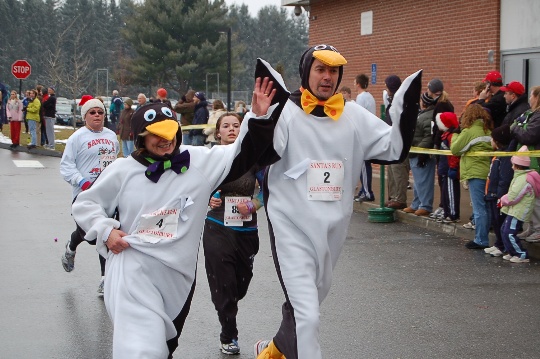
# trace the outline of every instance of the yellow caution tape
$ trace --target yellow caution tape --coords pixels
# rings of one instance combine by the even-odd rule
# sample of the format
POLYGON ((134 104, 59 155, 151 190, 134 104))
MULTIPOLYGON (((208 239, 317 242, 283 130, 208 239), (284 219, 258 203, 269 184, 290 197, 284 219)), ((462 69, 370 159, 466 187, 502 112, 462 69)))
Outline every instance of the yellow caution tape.
POLYGON ((215 127, 215 125, 202 124, 200 125, 193 125, 181 126, 182 131, 190 130, 203 129, 213 127, 215 127))
MULTIPOLYGON (((515 156, 519 156, 540 157, 540 150, 535 150, 533 151, 525 151, 521 152, 513 151, 477 151, 467 152, 462 156, 470 156, 493 157, 495 156, 500 157, 515 156)), ((451 156, 452 154, 450 150, 443 150, 431 149, 415 147, 411 147, 410 153, 425 154, 442 155, 451 156)))

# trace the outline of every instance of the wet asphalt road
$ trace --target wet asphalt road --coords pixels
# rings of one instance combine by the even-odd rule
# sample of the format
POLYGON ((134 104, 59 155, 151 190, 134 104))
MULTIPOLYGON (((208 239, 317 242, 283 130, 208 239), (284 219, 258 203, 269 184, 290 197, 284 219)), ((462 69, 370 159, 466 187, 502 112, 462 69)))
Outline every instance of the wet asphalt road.
MULTIPOLYGON (((412 358, 539 358, 540 326, 540 266, 538 262, 527 264, 512 264, 463 247, 464 240, 405 224, 376 224, 367 222, 367 214, 354 213, 349 232, 349 236, 336 269, 332 291, 322 306, 320 336, 324 358, 348 359, 359 358, 412 358)), ((102 300, 96 292, 100 277, 98 258, 94 248, 83 243, 78 250, 75 270, 71 273, 64 272, 59 261, 67 239, 74 227, 70 214, 71 190, 58 174, 59 158, 12 152, 0 148, 0 254, 1 289, 0 294, 0 358, 98 358, 111 358, 112 328, 102 300), (39 161, 43 168, 16 167, 13 161, 39 161)), ((237 358, 253 358, 252 345, 256 340, 270 337, 278 328, 283 295, 273 268, 265 222, 261 221, 261 249, 255 261, 255 275, 247 296, 240 304, 238 319, 242 352, 237 358)), ((198 284, 193 303, 175 358, 229 358, 218 351, 219 326, 209 295, 202 259, 199 263, 198 284)))

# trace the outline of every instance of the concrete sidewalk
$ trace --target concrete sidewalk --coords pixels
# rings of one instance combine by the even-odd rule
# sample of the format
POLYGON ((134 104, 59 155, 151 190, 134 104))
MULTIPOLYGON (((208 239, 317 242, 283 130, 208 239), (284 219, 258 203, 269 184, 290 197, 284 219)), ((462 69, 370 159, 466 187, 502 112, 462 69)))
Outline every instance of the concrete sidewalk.
MULTIPOLYGON (((463 224, 468 223, 472 212, 472 208, 468 190, 461 189, 460 213, 461 221, 456 223, 444 224, 427 218, 406 213, 401 210, 396 210, 394 213, 395 220, 442 233, 449 234, 464 239, 473 240, 475 232, 472 230, 463 228, 463 224)), ((370 209, 380 207, 380 189, 381 185, 380 176, 380 169, 378 165, 373 165, 373 178, 372 189, 375 195, 376 200, 374 202, 354 203, 354 211, 366 212, 370 209)), ((534 260, 540 260, 540 243, 530 243, 523 241, 525 248, 528 250, 530 258, 534 260)), ((440 202, 440 191, 438 185, 435 183, 434 201, 433 206, 435 210, 440 202)), ((413 189, 407 190, 407 203, 409 206, 413 199, 413 189)), ((490 232, 490 242, 492 245, 495 241, 495 235, 490 232)), ((414 181, 411 174, 408 178, 412 188, 414 181)), ((387 185, 385 191, 385 196, 387 196, 387 185)))

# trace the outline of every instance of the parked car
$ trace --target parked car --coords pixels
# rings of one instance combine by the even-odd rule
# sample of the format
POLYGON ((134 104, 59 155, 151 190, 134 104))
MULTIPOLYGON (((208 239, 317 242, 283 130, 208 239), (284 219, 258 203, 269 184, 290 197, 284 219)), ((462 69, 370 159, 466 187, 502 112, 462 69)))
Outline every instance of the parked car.
POLYGON ((82 127, 84 124, 80 115, 80 109, 75 104, 77 103, 73 100, 69 100, 64 98, 58 98, 56 106, 56 121, 57 125, 70 126, 82 127))
POLYGON ((62 102, 57 102, 56 107, 56 122, 58 125, 62 125, 67 126, 72 125, 73 115, 72 108, 71 104, 62 102))

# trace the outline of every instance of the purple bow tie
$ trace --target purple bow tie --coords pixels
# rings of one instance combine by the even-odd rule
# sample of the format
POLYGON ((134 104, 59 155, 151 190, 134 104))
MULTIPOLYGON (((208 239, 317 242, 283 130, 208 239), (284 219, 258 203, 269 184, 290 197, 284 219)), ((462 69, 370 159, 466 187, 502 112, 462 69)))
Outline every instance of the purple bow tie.
POLYGON ((149 158, 145 158, 150 162, 154 161, 147 168, 145 172, 146 177, 152 181, 157 183, 162 174, 168 169, 172 169, 176 173, 178 174, 186 172, 189 168, 190 162, 190 155, 187 150, 174 156, 170 160, 160 161, 156 161, 149 158))

